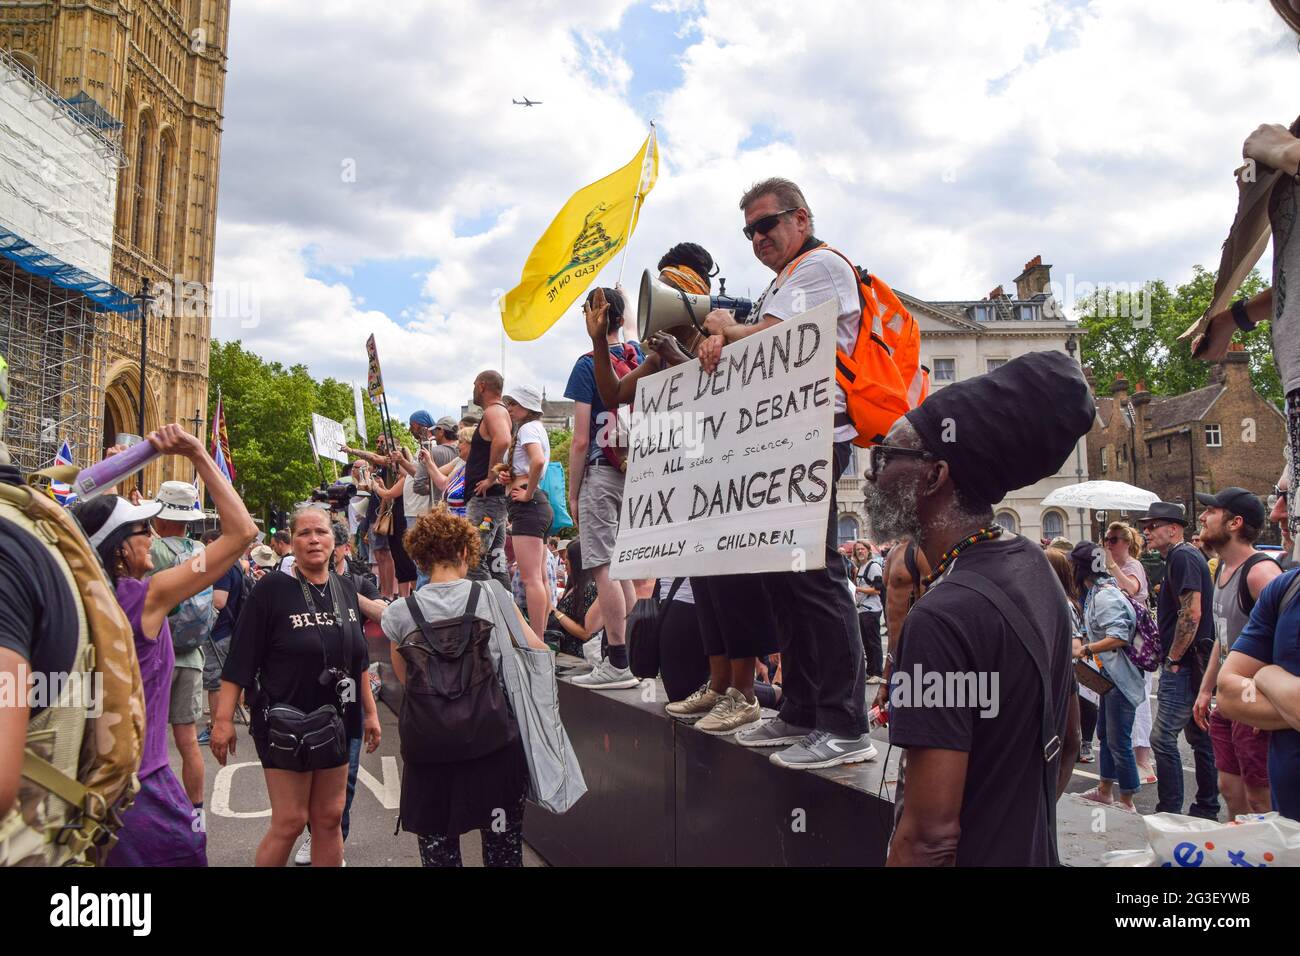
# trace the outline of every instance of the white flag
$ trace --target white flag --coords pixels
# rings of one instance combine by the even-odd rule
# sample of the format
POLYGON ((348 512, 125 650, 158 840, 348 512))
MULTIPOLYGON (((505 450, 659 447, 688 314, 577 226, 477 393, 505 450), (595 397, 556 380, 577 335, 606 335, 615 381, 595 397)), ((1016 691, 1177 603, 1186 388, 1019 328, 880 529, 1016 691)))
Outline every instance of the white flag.
POLYGON ((365 413, 361 389, 354 382, 353 386, 354 394, 354 412, 356 420, 356 429, 361 441, 361 447, 365 448, 368 444, 367 428, 365 417, 365 413))

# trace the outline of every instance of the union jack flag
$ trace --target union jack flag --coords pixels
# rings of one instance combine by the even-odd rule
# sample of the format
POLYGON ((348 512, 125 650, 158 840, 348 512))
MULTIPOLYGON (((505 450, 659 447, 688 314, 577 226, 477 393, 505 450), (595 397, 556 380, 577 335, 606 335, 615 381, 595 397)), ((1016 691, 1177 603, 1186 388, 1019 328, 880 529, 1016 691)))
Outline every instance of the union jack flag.
MULTIPOLYGON (((77 500, 77 496, 73 493, 71 485, 63 482, 51 481, 51 491, 57 501, 65 507, 72 504, 77 500)), ((64 440, 54 460, 55 465, 66 465, 70 466, 75 465, 68 441, 64 440)))

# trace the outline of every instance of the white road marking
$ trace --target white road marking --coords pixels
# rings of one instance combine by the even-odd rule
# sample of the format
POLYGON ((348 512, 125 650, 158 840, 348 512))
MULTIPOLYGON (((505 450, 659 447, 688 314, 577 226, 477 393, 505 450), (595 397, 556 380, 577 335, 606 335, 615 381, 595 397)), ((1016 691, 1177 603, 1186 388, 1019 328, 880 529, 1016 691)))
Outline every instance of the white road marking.
POLYGON ((251 766, 262 766, 257 760, 227 765, 219 769, 213 784, 213 791, 210 809, 214 814, 225 817, 240 819, 266 817, 271 815, 271 809, 236 812, 231 810, 229 802, 234 772, 242 767, 251 766))
POLYGON ((374 778, 363 765, 358 767, 357 784, 363 784, 370 790, 385 809, 398 809, 400 805, 400 777, 395 756, 383 756, 381 762, 383 780, 382 783, 374 778))

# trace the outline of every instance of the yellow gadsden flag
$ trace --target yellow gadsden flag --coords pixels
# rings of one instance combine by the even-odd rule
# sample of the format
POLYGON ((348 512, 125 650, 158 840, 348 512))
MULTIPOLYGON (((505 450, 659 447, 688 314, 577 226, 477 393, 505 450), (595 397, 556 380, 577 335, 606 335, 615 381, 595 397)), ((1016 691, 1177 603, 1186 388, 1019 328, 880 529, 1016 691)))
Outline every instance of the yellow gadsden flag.
POLYGON ((626 166, 575 193, 556 216, 527 258, 519 284, 501 299, 501 313, 505 332, 514 340, 534 340, 547 331, 591 283, 604 265, 622 249, 636 226, 642 200, 655 184, 658 168, 657 140, 653 129, 639 152, 626 166))

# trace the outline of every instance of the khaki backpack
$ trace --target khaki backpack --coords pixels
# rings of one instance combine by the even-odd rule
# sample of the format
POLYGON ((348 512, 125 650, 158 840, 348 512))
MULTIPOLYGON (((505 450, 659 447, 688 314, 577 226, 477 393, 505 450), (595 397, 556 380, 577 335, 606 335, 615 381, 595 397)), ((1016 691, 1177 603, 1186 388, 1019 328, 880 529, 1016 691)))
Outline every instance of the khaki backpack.
POLYGON ((29 721, 17 804, 0 822, 0 866, 101 865, 116 841, 123 814, 139 790, 138 770, 143 752, 145 704, 132 630, 99 559, 73 517, 62 506, 34 488, 0 483, 0 516, 35 536, 51 553, 67 579, 77 609, 78 641, 70 680, 62 682, 58 699, 29 721))

